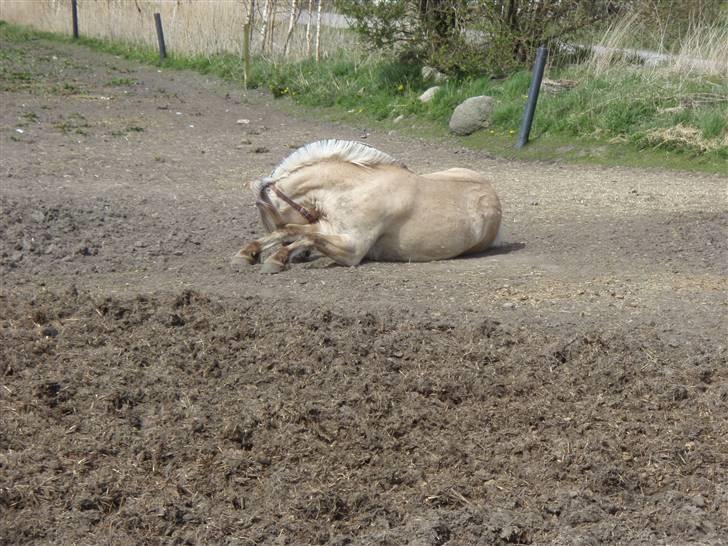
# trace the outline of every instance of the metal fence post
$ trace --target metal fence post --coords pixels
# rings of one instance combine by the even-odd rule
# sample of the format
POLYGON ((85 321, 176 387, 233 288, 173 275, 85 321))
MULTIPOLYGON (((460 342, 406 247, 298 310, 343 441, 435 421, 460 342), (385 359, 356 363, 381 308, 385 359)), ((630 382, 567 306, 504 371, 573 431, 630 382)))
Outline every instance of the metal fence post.
POLYGON ((164 37, 162 24, 161 17, 160 13, 155 13, 154 16, 159 46, 160 56, 160 61, 163 61, 167 56, 164 37))
POLYGON ((533 74, 529 90, 527 102, 521 126, 517 145, 517 149, 523 148, 528 141, 530 131, 537 102, 547 57, 547 49, 539 46, 534 66, 533 74))
POLYGON ((72 12, 73 39, 79 39, 78 18, 78 11, 77 0, 72 0, 71 4, 72 12))

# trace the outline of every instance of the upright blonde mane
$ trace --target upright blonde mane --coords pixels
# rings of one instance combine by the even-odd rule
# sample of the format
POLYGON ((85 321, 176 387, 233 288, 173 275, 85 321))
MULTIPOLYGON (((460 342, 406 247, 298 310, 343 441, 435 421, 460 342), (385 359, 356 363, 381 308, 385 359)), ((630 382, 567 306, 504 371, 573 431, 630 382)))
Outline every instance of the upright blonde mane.
POLYGON ((333 139, 329 139, 310 143, 298 149, 278 165, 267 180, 277 180, 285 177, 297 170, 324 160, 335 159, 365 167, 372 167, 378 165, 396 165, 404 168, 404 164, 385 153, 365 144, 358 142, 333 139))

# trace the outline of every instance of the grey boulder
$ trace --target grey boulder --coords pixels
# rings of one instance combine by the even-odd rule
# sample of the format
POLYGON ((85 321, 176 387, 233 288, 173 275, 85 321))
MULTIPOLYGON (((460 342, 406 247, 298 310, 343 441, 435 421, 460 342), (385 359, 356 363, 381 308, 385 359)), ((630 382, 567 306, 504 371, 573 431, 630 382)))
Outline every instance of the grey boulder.
POLYGON ((449 125, 450 130, 459 135, 468 135, 489 125, 490 116, 495 106, 495 100, 489 96, 475 96, 467 99, 455 108, 450 120, 449 125))

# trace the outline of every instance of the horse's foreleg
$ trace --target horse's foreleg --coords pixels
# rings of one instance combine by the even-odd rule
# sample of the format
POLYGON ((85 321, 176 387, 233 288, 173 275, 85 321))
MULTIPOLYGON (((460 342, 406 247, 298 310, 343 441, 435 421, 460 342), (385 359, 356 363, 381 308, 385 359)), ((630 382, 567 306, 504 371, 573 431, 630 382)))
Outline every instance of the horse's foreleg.
POLYGON ((357 265, 365 255, 366 250, 358 249, 349 236, 337 235, 327 235, 313 232, 303 236, 298 240, 288 245, 283 246, 265 260, 263 264, 262 271, 266 273, 277 273, 283 270, 288 262, 297 254, 313 249, 326 256, 341 265, 350 266, 357 265))
POLYGON ((279 248, 263 262, 261 272, 266 273, 278 273, 282 271, 294 256, 313 248, 313 243, 308 236, 288 245, 284 245, 279 248))
POLYGON ((256 240, 249 243, 234 255, 231 257, 231 265, 251 265, 257 263, 260 258, 261 247, 260 240, 256 240))
POLYGON ((231 258, 231 265, 237 265, 254 264, 259 262, 263 254, 278 246, 294 241, 302 236, 314 233, 320 228, 314 224, 310 225, 304 225, 288 224, 259 239, 250 242, 231 258))

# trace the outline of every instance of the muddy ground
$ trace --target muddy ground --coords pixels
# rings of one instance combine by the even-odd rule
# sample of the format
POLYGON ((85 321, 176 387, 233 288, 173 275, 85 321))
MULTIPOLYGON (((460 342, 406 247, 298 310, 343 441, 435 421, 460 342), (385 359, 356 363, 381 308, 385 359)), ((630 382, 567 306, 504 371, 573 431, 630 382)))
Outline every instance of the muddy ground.
POLYGON ((324 121, 315 113, 295 113, 263 92, 249 92, 205 76, 141 66, 81 48, 36 41, 21 43, 0 42, 0 207, 0 542, 6 544, 360 544, 368 545, 575 544, 728 544, 728 378, 726 342, 727 249, 726 176, 558 164, 505 162, 462 147, 454 140, 427 141, 403 132, 324 121), (299 263, 280 275, 264 276, 255 268, 231 271, 228 258, 261 229, 244 181, 266 174, 298 145, 328 137, 364 140, 422 172, 457 166, 479 169, 491 177, 504 203, 504 246, 476 257, 426 264, 367 263, 355 268, 299 263))

